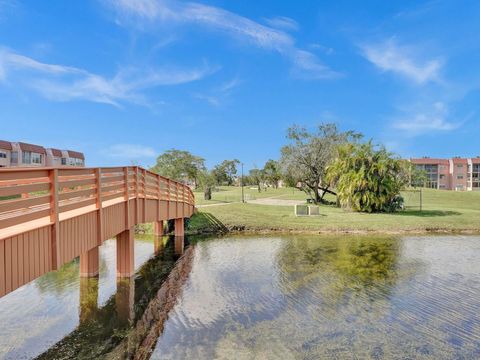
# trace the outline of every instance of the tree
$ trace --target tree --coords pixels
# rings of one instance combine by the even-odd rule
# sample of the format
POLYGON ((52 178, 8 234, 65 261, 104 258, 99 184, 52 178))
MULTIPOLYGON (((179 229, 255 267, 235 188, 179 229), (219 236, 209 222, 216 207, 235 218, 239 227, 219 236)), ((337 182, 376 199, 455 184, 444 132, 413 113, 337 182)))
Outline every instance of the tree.
POLYGON ((281 174, 278 162, 270 159, 265 163, 263 171, 265 180, 272 186, 275 188, 278 188, 278 183, 281 178, 281 174))
POLYGON ((370 141, 362 144, 354 143, 346 144, 340 147, 338 157, 328 169, 328 179, 336 186, 338 199, 341 205, 355 211, 368 212, 389 212, 397 210, 403 203, 400 196, 400 191, 408 182, 405 176, 405 162, 386 150, 383 146, 376 148, 370 141))
POLYGON ((216 179, 218 185, 225 183, 229 186, 233 185, 235 178, 236 173, 237 175, 237 167, 240 163, 240 161, 236 159, 231 160, 225 160, 220 164, 216 165, 213 170, 213 173, 216 179))
POLYGON ((249 176, 254 185, 256 185, 258 188, 258 192, 261 192, 261 184, 263 183, 264 179, 264 171, 256 168, 252 169, 251 169, 249 173, 249 176))
POLYGON ((168 178, 178 181, 183 181, 187 180, 193 182, 196 189, 198 186, 199 178, 199 174, 206 169, 205 165, 205 161, 203 158, 193 155, 189 152, 175 149, 171 149, 160 155, 157 159, 156 165, 151 168, 150 170, 168 178))
POLYGON ((287 137, 292 143, 283 147, 281 151, 281 156, 280 165, 284 176, 290 183, 299 184, 299 188, 305 192, 317 203, 322 202, 326 192, 336 194, 329 189, 330 185, 326 178, 326 172, 327 168, 334 160, 337 156, 339 146, 350 141, 356 141, 362 136, 354 131, 340 132, 334 124, 323 124, 318 127, 316 132, 310 133, 305 128, 296 126, 289 128, 287 137))
POLYGON ((214 189, 216 184, 216 180, 213 171, 203 170, 205 171, 200 172, 199 179, 199 187, 203 190, 204 194, 204 200, 211 200, 212 196, 212 192, 214 189))
POLYGON ((409 163, 407 166, 409 179, 410 186, 415 187, 413 188, 420 187, 425 187, 428 180, 428 176, 426 171, 423 169, 419 168, 414 164, 409 163))

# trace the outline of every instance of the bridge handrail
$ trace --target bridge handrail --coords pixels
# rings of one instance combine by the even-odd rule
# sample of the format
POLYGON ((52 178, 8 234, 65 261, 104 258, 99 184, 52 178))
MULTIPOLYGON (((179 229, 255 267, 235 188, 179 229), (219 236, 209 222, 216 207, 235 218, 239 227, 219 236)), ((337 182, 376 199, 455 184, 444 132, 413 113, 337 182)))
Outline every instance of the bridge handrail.
POLYGON ((71 211, 90 206, 96 208, 102 208, 112 202, 138 198, 162 200, 195 205, 194 195, 190 187, 177 181, 171 180, 138 166, 121 167, 81 168, 76 167, 58 168, 14 168, 0 169, 0 230, 27 222, 49 217, 51 223, 57 222, 60 215, 71 211))

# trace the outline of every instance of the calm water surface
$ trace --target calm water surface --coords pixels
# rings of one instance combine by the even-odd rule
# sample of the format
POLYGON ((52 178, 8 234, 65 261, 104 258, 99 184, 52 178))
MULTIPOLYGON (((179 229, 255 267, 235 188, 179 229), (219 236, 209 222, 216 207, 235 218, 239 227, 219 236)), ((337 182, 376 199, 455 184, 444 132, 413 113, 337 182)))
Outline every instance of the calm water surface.
POLYGON ((99 280, 78 280, 78 262, 70 263, 60 271, 43 277, 0 300, 0 358, 103 358, 124 356, 138 350, 150 352, 153 359, 410 359, 480 359, 480 237, 471 236, 387 237, 358 237, 282 236, 278 237, 233 237, 195 241, 184 252, 182 243, 166 239, 143 238, 136 242, 137 275, 134 281, 115 281, 115 242, 107 242, 101 251, 102 265, 99 280))

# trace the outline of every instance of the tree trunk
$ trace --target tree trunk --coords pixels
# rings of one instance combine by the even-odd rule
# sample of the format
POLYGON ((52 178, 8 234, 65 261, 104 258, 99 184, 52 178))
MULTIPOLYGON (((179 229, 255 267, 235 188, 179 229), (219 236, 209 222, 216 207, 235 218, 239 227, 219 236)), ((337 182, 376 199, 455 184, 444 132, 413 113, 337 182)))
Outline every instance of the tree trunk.
POLYGON ((206 187, 204 191, 204 200, 211 200, 211 189, 210 187, 206 187))

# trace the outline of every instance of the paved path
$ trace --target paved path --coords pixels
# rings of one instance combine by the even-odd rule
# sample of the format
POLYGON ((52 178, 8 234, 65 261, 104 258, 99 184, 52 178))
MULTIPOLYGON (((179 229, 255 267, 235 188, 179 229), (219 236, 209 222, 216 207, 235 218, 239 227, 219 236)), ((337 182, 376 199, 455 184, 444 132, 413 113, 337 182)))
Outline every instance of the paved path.
POLYGON ((274 198, 263 198, 261 199, 251 200, 247 203, 254 204, 264 205, 279 206, 293 206, 299 204, 304 204, 305 202, 306 201, 298 200, 289 200, 274 198))
MULTIPOLYGON (((293 200, 281 199, 274 197, 269 198, 263 198, 252 200, 245 201, 250 204, 266 205, 275 206, 293 206, 299 204, 305 204, 305 201, 299 200, 293 200)), ((238 203, 242 203, 239 201, 237 202, 223 202, 211 204, 204 204, 195 206, 198 208, 202 208, 216 206, 220 206, 238 203)))

